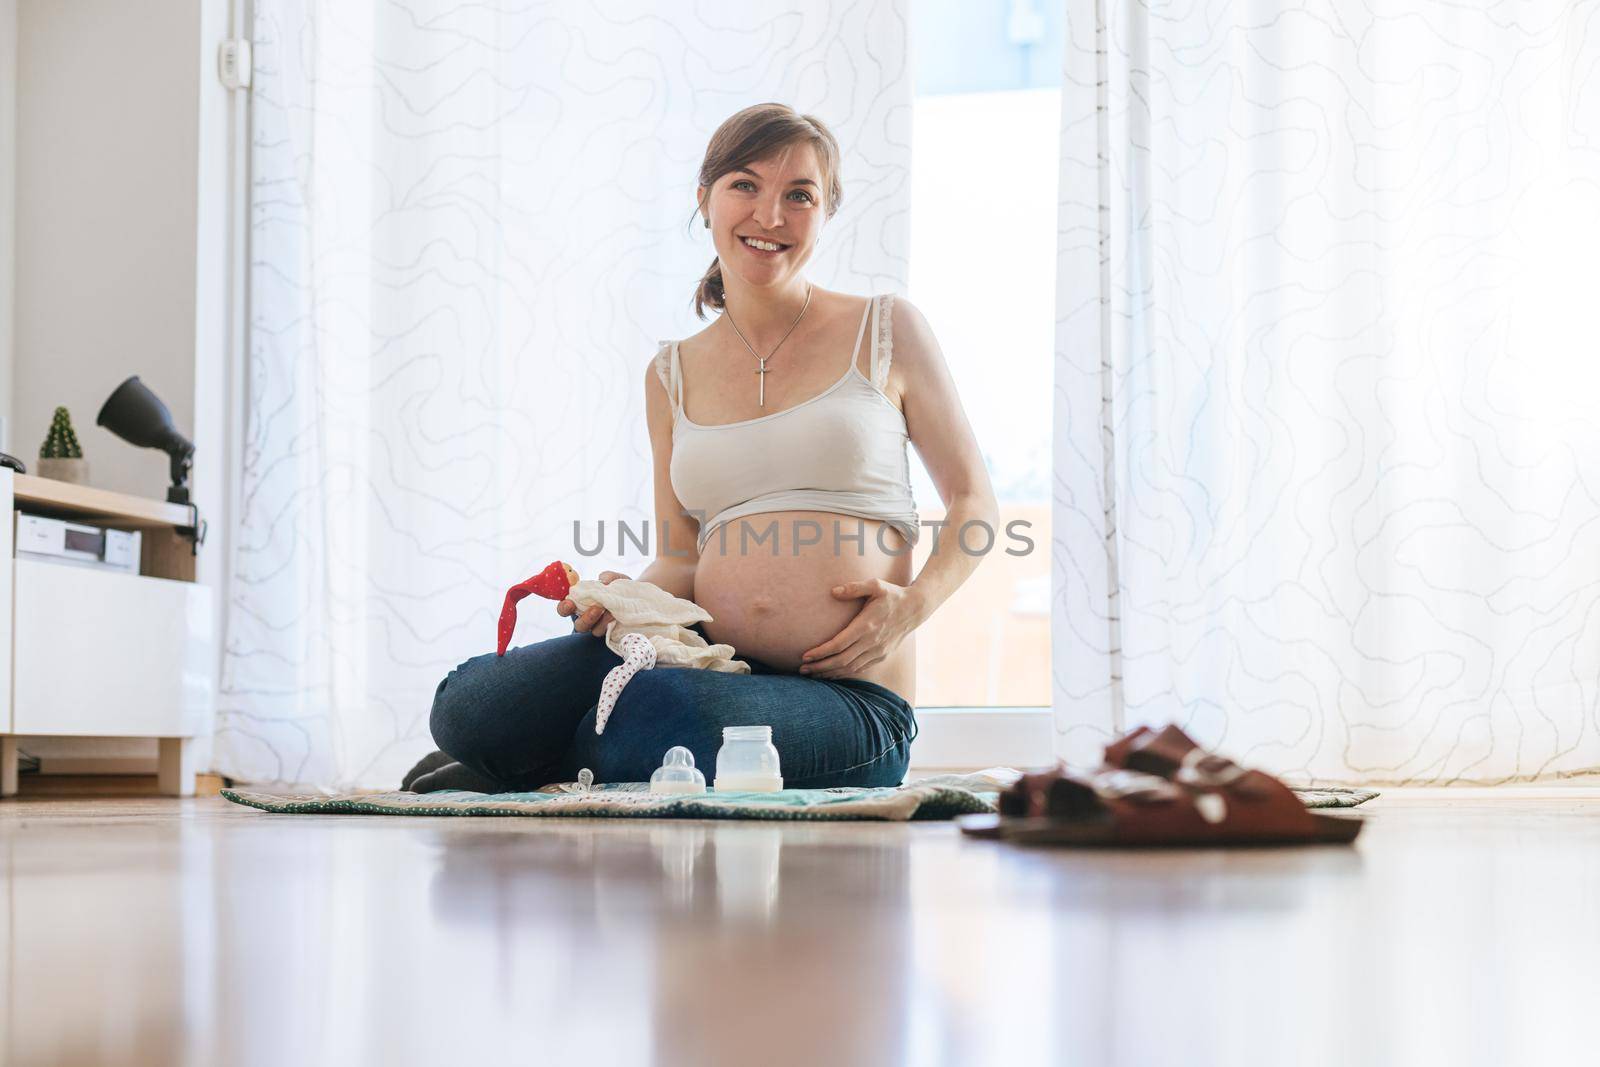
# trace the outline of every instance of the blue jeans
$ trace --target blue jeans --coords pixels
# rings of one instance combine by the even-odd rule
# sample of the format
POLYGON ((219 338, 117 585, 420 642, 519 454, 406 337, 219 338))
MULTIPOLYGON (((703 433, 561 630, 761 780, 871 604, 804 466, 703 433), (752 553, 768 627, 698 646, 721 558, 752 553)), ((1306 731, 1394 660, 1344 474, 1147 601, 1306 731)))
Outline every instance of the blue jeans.
POLYGON ((687 746, 711 786, 724 726, 770 725, 786 787, 889 786, 903 782, 916 729, 913 708, 887 687, 859 679, 820 679, 780 671, 748 656, 751 675, 678 667, 659 667, 635 674, 621 694, 601 736, 595 733, 596 702, 605 674, 622 661, 598 636, 575 632, 509 650, 504 657, 482 654, 459 665, 438 685, 429 720, 434 741, 442 751, 467 767, 505 782, 507 790, 529 790, 553 782, 575 780, 580 768, 590 768, 597 782, 645 782, 671 746, 687 746))

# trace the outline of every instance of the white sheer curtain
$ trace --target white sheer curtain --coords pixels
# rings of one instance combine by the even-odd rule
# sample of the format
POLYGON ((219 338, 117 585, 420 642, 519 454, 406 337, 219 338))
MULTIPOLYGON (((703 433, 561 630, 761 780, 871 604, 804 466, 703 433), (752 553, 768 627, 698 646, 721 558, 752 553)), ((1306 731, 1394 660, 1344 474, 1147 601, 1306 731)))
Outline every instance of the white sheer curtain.
POLYGON ((1143 721, 1178 721, 1235 756, 1304 780, 1389 782, 1500 782, 1600 770, 1600 388, 1595 254, 1600 245, 1600 3, 1563 0, 1479 5, 1412 0, 1377 7, 1322 1, 1296 6, 1211 0, 1179 7, 1107 0, 1071 0, 1063 98, 1055 458, 1054 698, 1061 755, 1090 760, 1107 735, 1143 721))
MULTIPOLYGON (((864 293, 904 287, 910 110, 906 0, 876 0, 832 10, 780 2, 456 4, 257 0, 253 102, 251 326, 246 444, 216 755, 221 771, 243 779, 335 787, 391 785, 429 743, 426 718, 435 684, 456 662, 491 649, 502 590, 555 558, 571 558, 587 575, 643 562, 617 546, 616 519, 639 527, 652 510, 641 382, 657 342, 698 328, 687 302, 713 253, 704 229, 689 227, 696 170, 711 132, 747 104, 776 99, 829 121, 844 148, 845 207, 831 223, 810 274, 821 284, 864 293), (581 559, 572 548, 575 519, 588 546, 607 521, 606 551, 581 559)), ((525 612, 519 642, 566 631, 549 612, 525 612)))

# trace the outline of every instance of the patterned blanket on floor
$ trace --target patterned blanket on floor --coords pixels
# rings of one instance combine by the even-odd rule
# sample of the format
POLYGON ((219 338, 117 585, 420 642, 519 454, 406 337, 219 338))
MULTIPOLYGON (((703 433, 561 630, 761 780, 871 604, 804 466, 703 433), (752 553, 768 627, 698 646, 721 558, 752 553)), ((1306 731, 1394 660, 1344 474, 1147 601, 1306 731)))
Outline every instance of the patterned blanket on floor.
MULTIPOLYGON (((789 789, 768 793, 707 793, 703 795, 653 795, 643 783, 605 784, 583 792, 574 785, 547 786, 536 792, 489 794, 450 790, 429 793, 389 792, 330 795, 285 794, 226 788, 221 795, 233 802, 278 814, 364 814, 444 816, 537 816, 781 820, 948 820, 963 814, 994 812, 998 793, 1020 774, 1011 768, 992 768, 974 774, 933 776, 897 787, 810 789, 789 789)), ((1310 808, 1354 807, 1378 795, 1375 791, 1344 788, 1295 790, 1310 808)))

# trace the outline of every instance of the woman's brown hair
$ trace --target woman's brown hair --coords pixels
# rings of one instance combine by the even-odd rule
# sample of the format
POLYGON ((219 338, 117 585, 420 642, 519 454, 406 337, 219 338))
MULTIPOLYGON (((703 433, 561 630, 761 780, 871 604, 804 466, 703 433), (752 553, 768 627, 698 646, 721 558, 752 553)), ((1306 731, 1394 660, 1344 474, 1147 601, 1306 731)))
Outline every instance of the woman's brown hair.
MULTIPOLYGON (((739 167, 764 160, 791 145, 808 144, 813 145, 823 170, 825 216, 831 220, 842 202, 839 146, 831 130, 819 118, 800 114, 785 104, 770 102, 749 106, 726 119, 712 136, 699 172, 698 185, 705 191, 694 214, 699 215, 712 186, 717 179, 739 167)), ((724 308, 724 290, 720 258, 715 258, 697 285, 692 305, 698 318, 706 318, 704 307, 724 308)))

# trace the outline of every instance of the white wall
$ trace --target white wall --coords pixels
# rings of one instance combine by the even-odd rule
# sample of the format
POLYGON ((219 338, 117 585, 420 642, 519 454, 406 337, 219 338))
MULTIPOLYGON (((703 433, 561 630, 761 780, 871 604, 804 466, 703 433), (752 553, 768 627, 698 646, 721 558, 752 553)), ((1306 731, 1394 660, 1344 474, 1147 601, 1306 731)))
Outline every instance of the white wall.
POLYGON ((14 212, 16 88, 16 53, 17 9, 16 0, 0 0, 0 450, 7 450, 13 431, 11 404, 13 391, 12 350, 14 327, 13 314, 14 212))
POLYGON ((12 449, 27 463, 35 460, 56 404, 68 405, 95 485, 147 496, 164 496, 169 463, 161 452, 134 448, 93 424, 100 405, 125 376, 136 373, 168 404, 181 432, 193 433, 200 110, 199 0, 130 4, 117 0, 16 0, 17 104, 15 304, 12 449))
MULTIPOLYGON (((161 397, 197 450, 190 488, 212 530, 198 560, 197 579, 212 588, 219 619, 227 555, 228 451, 242 324, 234 315, 241 218, 246 97, 224 89, 216 75, 217 46, 243 18, 244 0, 165 0, 151 5, 110 0, 0 0, 0 314, 8 271, 16 278, 16 316, 0 315, 0 415, 8 415, 10 450, 32 466, 56 404, 68 405, 89 466, 92 485, 162 499, 170 479, 166 455, 129 445, 93 424, 101 403, 122 380, 136 373, 161 397), (15 99, 15 248, 8 247, 6 103, 15 99)), ((50 761, 154 755, 153 743, 56 739, 29 741, 29 752, 50 761)), ((199 765, 208 766, 208 742, 199 765)))

